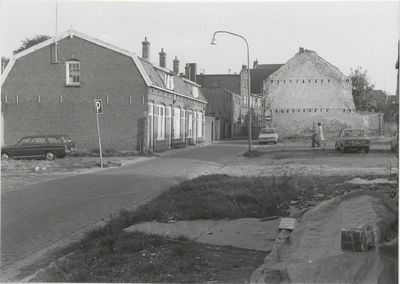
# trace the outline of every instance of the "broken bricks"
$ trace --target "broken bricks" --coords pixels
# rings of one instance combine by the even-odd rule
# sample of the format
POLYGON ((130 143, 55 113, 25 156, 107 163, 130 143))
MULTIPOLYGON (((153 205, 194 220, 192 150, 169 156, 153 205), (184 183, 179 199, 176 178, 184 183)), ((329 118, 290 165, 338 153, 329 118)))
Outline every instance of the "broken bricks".
POLYGON ((375 245, 375 236, 373 231, 373 227, 370 225, 366 225, 353 228, 343 228, 341 234, 341 250, 353 251, 357 252, 360 251, 367 251, 371 246, 375 245))

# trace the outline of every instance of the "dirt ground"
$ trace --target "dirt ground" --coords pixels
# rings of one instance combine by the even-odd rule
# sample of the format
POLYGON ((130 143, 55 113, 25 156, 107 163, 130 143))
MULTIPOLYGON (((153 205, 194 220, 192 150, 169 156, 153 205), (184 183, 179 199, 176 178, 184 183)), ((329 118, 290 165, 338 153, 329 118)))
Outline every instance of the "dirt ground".
MULTIPOLYGON (((250 157, 238 156, 234 162, 223 167, 218 173, 233 175, 267 176, 278 175, 338 176, 342 175, 358 177, 366 179, 377 175, 390 177, 393 179, 394 174, 398 173, 398 161, 397 156, 389 151, 377 151, 366 154, 362 152, 349 153, 345 154, 328 148, 309 151, 291 151, 265 152, 267 146, 259 146, 252 153, 250 157)), ((35 160, 27 161, 12 161, 3 162, 1 168, 1 189, 2 193, 23 188, 25 185, 71 175, 84 173, 89 171, 98 170, 98 158, 70 158, 53 161, 39 161, 35 160)), ((210 268, 214 271, 212 283, 247 283, 255 269, 262 264, 267 252, 238 249, 234 248, 215 247, 209 246, 200 257, 207 261, 210 268)), ((32 279, 31 282, 43 282, 39 279, 32 279)), ((109 166, 118 166, 116 163, 109 166)))

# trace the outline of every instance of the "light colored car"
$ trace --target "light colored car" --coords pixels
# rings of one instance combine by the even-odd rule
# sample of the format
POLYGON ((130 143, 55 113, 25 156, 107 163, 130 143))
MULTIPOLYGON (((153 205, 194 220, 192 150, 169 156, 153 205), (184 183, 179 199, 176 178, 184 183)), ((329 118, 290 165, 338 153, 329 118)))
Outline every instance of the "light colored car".
POLYGON ((347 128, 341 130, 338 137, 336 138, 335 145, 335 149, 338 150, 342 151, 344 153, 348 150, 355 150, 360 151, 364 149, 365 153, 369 153, 370 149, 370 138, 366 136, 364 130, 362 129, 351 128, 347 128))
POLYGON ((49 160, 53 160, 57 158, 63 158, 68 154, 72 154, 76 152, 75 142, 72 141, 68 135, 64 134, 62 135, 35 135, 23 137, 17 144, 8 146, 1 147, 1 160, 7 160, 11 158, 20 158, 24 159, 29 158, 43 158, 49 160))
POLYGON ((398 133, 397 130, 391 138, 390 143, 390 148, 392 152, 398 152, 398 133))
POLYGON ((263 144, 265 143, 272 142, 276 144, 278 141, 279 136, 275 128, 263 128, 260 133, 259 136, 259 144, 263 144))

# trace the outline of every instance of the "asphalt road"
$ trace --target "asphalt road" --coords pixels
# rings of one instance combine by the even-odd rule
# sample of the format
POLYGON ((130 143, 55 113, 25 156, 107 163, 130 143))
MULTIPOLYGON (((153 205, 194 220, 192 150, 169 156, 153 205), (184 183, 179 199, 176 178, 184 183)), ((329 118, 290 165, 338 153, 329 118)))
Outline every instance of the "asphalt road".
POLYGON ((194 177, 205 172, 213 172, 228 163, 232 163, 237 155, 241 155, 248 150, 246 141, 234 140, 225 142, 219 142, 203 147, 190 147, 178 150, 171 150, 154 158, 117 168, 110 168, 34 184, 30 185, 18 190, 2 193, 1 198, 1 282, 18 280, 18 271, 37 260, 53 249, 61 247, 73 241, 79 240, 87 230, 105 220, 122 209, 132 208, 150 199, 172 184, 182 179, 194 177))

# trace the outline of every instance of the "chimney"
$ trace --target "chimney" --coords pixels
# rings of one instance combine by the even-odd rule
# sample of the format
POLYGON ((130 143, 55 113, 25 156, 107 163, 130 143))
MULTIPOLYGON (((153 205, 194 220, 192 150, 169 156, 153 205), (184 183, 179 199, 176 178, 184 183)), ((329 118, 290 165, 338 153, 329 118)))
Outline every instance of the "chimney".
POLYGON ((190 80, 191 74, 191 68, 188 63, 186 63, 185 70, 185 78, 190 80))
POLYGON ((150 42, 147 41, 147 37, 145 37, 145 39, 142 43, 142 58, 148 61, 150 61, 150 42))
POLYGON ((161 50, 161 52, 159 52, 159 57, 160 55, 159 61, 160 61, 159 65, 164 68, 166 68, 166 56, 167 54, 163 51, 163 47, 161 50))
POLYGON ((180 62, 177 58, 176 56, 175 59, 173 61, 173 71, 177 76, 179 73, 179 64, 180 62))
POLYGON ((253 69, 256 69, 258 66, 258 59, 255 59, 257 60, 253 62, 253 69))
POLYGON ((299 47, 299 53, 304 53, 304 48, 303 47, 299 47))
POLYGON ((190 69, 190 80, 194 82, 196 82, 197 72, 197 64, 195 63, 189 63, 190 69))
POLYGON ((247 66, 243 64, 242 67, 242 71, 246 71, 247 70, 247 66))

